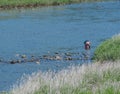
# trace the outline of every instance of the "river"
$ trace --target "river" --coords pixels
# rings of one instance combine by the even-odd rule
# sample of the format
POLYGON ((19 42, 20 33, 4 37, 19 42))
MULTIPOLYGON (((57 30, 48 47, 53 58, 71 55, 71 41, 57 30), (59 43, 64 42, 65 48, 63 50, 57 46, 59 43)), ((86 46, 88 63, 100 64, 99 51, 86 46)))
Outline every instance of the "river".
POLYGON ((35 62, 30 62, 22 63, 10 64, 9 61, 15 58, 16 59, 20 58, 19 55, 25 55, 29 58, 32 56, 38 57, 48 54, 52 54, 56 53, 61 55, 62 56, 67 53, 71 53, 73 54, 75 58, 80 56, 80 53, 84 50, 83 43, 86 39, 91 41, 91 53, 94 53, 95 48, 103 41, 119 33, 120 31, 120 3, 119 1, 115 1, 113 2, 105 2, 85 3, 75 4, 60 6, 53 6, 30 9, 8 10, 0 11, 0 61, 1 59, 0 66, 0 91, 8 91, 15 82, 21 78, 23 74, 30 74, 39 70, 43 71, 54 70, 59 70, 67 67, 72 64, 80 64, 82 60, 70 60, 72 61, 66 60, 40 60, 40 64, 36 64, 35 62))

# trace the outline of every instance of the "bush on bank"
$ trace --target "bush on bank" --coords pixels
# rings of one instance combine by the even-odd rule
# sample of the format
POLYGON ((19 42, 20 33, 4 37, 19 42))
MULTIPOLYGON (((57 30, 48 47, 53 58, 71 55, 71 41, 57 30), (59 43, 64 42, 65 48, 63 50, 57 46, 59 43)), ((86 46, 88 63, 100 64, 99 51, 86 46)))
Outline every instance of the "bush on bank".
POLYGON ((114 36, 110 39, 107 40, 100 44, 96 50, 95 50, 94 54, 93 59, 99 61, 113 61, 120 60, 120 34, 115 36, 114 36))
POLYGON ((112 1, 110 0, 0 0, 0 8, 3 9, 15 8, 28 7, 32 7, 43 6, 54 5, 67 4, 81 2, 85 2, 100 1, 112 1))

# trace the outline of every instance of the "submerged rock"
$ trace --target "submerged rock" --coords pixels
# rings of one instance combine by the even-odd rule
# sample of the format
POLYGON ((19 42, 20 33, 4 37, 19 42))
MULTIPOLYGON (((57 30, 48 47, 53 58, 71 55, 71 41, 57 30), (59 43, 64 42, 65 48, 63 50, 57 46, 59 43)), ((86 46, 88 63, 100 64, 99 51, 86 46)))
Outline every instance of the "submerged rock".
POLYGON ((40 61, 36 61, 36 64, 40 64, 40 61))
POLYGON ((55 55, 55 60, 62 60, 62 57, 61 57, 57 55, 56 57, 55 55))
POLYGON ((25 55, 21 55, 21 58, 27 58, 27 56, 25 55))
POLYGON ((10 61, 10 64, 13 64, 18 63, 14 60, 10 61))
POLYGON ((65 60, 73 60, 73 58, 71 57, 66 57, 65 60))

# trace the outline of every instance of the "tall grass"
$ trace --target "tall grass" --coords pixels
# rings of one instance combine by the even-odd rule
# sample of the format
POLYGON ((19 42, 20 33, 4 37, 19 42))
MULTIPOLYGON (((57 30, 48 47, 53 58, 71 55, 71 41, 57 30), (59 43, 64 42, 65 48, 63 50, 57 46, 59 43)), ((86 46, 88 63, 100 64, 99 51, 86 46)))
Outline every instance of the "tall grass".
POLYGON ((10 94, 120 94, 120 62, 113 63, 109 62, 107 62, 102 64, 98 63, 88 65, 76 66, 72 66, 67 69, 64 69, 57 73, 49 71, 49 72, 44 73, 40 72, 34 73, 31 75, 24 75, 20 82, 14 85, 10 92, 10 94))
POLYGON ((35 6, 42 5, 53 5, 66 4, 71 3, 82 2, 86 2, 99 1, 111 1, 109 0, 0 0, 0 6, 1 8, 10 7, 10 6, 13 7, 21 7, 19 6, 24 7, 26 6, 27 8, 27 6, 30 7, 30 6, 27 5, 29 5, 33 6, 31 5, 35 6))
POLYGON ((98 46, 98 47, 95 51, 93 59, 97 60, 98 61, 108 61, 106 60, 111 61, 109 60, 113 61, 120 60, 120 34, 118 35, 112 37, 112 38, 105 41, 98 46))

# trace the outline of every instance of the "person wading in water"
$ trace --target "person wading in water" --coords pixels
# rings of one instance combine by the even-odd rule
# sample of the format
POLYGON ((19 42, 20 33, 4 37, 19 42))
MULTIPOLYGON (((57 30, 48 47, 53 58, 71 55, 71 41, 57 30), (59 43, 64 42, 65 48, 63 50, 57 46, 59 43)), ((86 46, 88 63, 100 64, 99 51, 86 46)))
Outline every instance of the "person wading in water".
POLYGON ((90 48, 91 48, 90 44, 91 44, 89 40, 85 40, 84 42, 84 46, 85 52, 83 53, 84 59, 85 62, 89 63, 90 61, 90 48))
POLYGON ((91 41, 87 40, 83 42, 85 43, 84 44, 85 50, 90 50, 90 42, 91 41))

